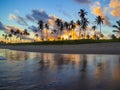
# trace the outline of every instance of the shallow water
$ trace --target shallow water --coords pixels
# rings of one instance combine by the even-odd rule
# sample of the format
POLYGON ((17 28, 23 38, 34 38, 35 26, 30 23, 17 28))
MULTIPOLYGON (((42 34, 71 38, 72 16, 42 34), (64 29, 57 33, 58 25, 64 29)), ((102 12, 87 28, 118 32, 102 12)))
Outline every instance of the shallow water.
POLYGON ((0 55, 1 57, 5 57, 7 59, 1 60, 0 61, 0 90, 67 90, 115 90, 120 90, 120 55, 108 55, 88 54, 63 54, 43 53, 17 51, 0 49, 0 55))

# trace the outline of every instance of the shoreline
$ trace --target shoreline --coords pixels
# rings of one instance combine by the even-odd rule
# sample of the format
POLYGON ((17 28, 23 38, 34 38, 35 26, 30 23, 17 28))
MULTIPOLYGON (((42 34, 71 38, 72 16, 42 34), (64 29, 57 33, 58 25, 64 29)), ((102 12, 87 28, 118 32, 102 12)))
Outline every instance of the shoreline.
POLYGON ((71 54, 120 54, 120 42, 112 42, 110 43, 101 43, 85 44, 69 45, 0 45, 0 49, 8 49, 13 50, 24 51, 33 52, 48 53, 56 53, 71 54))

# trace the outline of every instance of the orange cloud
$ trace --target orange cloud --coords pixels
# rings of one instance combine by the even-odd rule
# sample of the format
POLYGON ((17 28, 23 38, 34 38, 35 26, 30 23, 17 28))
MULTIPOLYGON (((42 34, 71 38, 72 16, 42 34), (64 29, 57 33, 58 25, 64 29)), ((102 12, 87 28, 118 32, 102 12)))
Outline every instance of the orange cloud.
POLYGON ((111 9, 110 15, 111 13, 111 15, 116 17, 120 17, 120 1, 118 0, 111 0, 109 6, 111 9))
POLYGON ((95 2, 95 3, 92 8, 92 13, 97 16, 102 16, 104 19, 104 24, 110 26, 111 26, 111 22, 110 22, 108 17, 106 15, 106 8, 102 9, 100 3, 99 2, 95 2))

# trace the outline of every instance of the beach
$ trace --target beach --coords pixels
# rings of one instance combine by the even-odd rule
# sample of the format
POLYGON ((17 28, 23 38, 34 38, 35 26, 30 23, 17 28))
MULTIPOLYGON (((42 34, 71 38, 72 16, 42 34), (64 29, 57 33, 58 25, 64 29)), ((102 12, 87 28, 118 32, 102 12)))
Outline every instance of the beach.
POLYGON ((86 44, 70 45, 0 45, 0 48, 3 49, 17 50, 21 51, 36 52, 51 53, 61 53, 76 54, 120 54, 120 42, 116 42, 118 43, 102 43, 86 44))

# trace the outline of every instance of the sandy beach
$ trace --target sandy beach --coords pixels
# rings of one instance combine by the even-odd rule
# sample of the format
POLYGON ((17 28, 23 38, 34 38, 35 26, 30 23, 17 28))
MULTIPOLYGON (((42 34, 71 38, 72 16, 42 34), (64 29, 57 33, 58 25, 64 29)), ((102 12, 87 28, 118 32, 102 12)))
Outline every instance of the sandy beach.
POLYGON ((116 42, 118 43, 102 43, 86 44, 70 45, 1 45, 0 48, 2 49, 6 49, 17 50, 22 51, 37 52, 52 53, 62 53, 77 54, 120 54, 120 42, 116 42))

